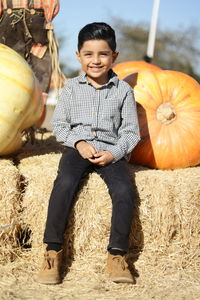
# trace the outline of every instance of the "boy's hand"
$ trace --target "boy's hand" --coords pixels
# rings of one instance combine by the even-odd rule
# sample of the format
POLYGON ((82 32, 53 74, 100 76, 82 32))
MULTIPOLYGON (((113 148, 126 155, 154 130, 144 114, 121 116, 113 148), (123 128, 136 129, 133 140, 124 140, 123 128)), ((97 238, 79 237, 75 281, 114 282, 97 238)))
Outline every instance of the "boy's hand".
POLYGON ((110 163, 114 160, 114 156, 108 151, 101 151, 103 152, 98 152, 94 154, 94 158, 90 158, 89 161, 100 166, 104 166, 110 163))
POLYGON ((75 148, 76 146, 76 148, 81 156, 85 159, 89 159, 94 157, 94 156, 97 152, 97 151, 93 146, 88 143, 84 141, 79 141, 81 142, 77 142, 75 148))

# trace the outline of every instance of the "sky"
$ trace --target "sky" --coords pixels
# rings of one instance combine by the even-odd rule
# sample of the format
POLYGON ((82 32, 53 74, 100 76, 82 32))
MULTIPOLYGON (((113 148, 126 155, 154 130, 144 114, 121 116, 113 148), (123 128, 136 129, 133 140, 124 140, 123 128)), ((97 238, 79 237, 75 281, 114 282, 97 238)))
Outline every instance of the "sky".
MULTIPOLYGON (((75 0, 60 0, 60 11, 53 21, 55 32, 57 37, 62 36, 64 40, 64 44, 60 49, 60 58, 70 67, 74 69, 79 68, 79 64, 76 58, 75 53, 77 49, 77 39, 78 33, 82 27, 91 22, 106 22, 112 26, 112 22, 113 18, 119 18, 131 23, 145 22, 150 25, 153 6, 153 0, 75 0)), ((198 26, 200 31, 200 0, 160 0, 160 2, 157 27, 161 29, 184 29, 192 25, 198 26)))

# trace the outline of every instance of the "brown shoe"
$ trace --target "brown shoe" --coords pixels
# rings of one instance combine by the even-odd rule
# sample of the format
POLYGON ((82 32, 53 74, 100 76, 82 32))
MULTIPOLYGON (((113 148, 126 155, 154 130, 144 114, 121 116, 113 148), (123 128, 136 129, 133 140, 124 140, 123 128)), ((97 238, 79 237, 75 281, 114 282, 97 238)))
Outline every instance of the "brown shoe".
POLYGON ((39 283, 46 284, 56 284, 61 283, 62 279, 61 278, 61 267, 63 250, 61 250, 58 252, 57 252, 53 250, 48 250, 50 251, 46 251, 44 257, 44 261, 42 267, 35 280, 39 283))
POLYGON ((125 260, 125 257, 120 255, 113 255, 109 253, 108 255, 107 264, 107 271, 111 280, 116 283, 134 283, 133 277, 132 276, 128 268, 128 265, 125 260))

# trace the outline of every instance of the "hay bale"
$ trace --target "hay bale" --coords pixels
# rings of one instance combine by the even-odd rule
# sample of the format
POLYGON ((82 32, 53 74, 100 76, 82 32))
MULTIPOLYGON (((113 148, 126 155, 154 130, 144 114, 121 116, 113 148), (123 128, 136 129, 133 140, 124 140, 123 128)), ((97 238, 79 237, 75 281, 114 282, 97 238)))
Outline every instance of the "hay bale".
MULTIPOLYGON (((155 260, 162 260, 163 256, 170 257, 171 261, 175 267, 186 267, 193 262, 197 263, 199 244, 199 234, 200 217, 199 213, 200 175, 200 167, 190 168, 171 171, 153 170, 130 165, 130 170, 138 192, 137 206, 135 213, 130 240, 131 247, 130 258, 135 261, 139 257, 138 263, 141 261, 141 265, 145 265, 147 259, 149 263, 155 264, 155 260), (191 260, 187 259, 191 254, 191 260)), ((81 260, 84 269, 84 260, 88 265, 88 257, 90 257, 90 264, 97 268, 102 269, 104 265, 103 261, 106 256, 106 247, 108 242, 111 213, 111 200, 105 184, 98 174, 93 173, 89 175, 78 195, 74 209, 72 213, 68 229, 66 233, 66 246, 69 256, 77 261, 81 260), (98 252, 102 252, 102 259, 98 259, 99 265, 96 265, 96 257, 98 252)), ((49 197, 57 170, 60 154, 47 154, 38 156, 23 158, 20 162, 19 169, 21 173, 27 181, 27 185, 23 200, 23 219, 31 231, 31 243, 34 248, 41 247, 44 228, 49 197)))
MULTIPOLYGON (((69 225, 65 235, 65 249, 67 253, 67 266, 71 268, 62 285, 48 290, 49 298, 66 296, 66 292, 70 298, 99 299, 132 299, 135 295, 136 299, 181 299, 185 298, 196 299, 200 291, 199 279, 200 274, 199 245, 199 229, 200 217, 199 213, 200 173, 200 167, 181 169, 172 171, 152 170, 146 168, 130 165, 130 170, 138 192, 137 206, 134 212, 135 217, 133 221, 132 230, 130 237, 130 246, 129 261, 136 264, 132 267, 133 275, 137 277, 136 285, 116 285, 107 281, 104 272, 107 246, 109 235, 111 212, 111 200, 106 186, 100 176, 94 173, 89 175, 86 179, 76 198, 76 202, 70 218, 69 225)), ((25 228, 28 228, 31 232, 29 241, 32 245, 31 251, 24 253, 20 261, 20 267, 15 263, 15 271, 20 278, 19 290, 15 292, 22 297, 28 293, 30 298, 38 299, 33 291, 37 290, 37 284, 31 279, 38 268, 38 263, 43 255, 43 247, 42 242, 49 197, 57 171, 58 163, 61 155, 57 145, 52 143, 52 137, 50 136, 42 141, 36 140, 36 146, 29 145, 18 157, 20 174, 24 177, 25 189, 22 205, 23 207, 22 216, 25 228), (23 266, 24 270, 29 270, 30 277, 24 278, 23 266), (57 149, 55 154, 53 149, 57 149), (48 147, 44 146, 50 143, 48 147)), ((42 291, 47 292, 46 288, 41 286, 42 291)), ((11 286, 10 293, 14 292, 11 286)))
MULTIPOLYGON (((199 250, 200 230, 199 232, 200 222, 200 205, 199 201, 200 193, 200 167, 180 169, 170 171, 152 170, 148 169, 144 170, 140 169, 135 172, 136 182, 140 199, 140 216, 142 231, 144 238, 144 246, 142 255, 140 257, 140 266, 146 267, 147 262, 153 266, 161 265, 165 268, 171 268, 175 270, 187 268, 195 269, 200 271, 199 250)), ((134 167, 132 167, 132 172, 134 171, 134 167)))
POLYGON ((0 217, 0 262, 5 263, 10 260, 13 260, 15 256, 15 250, 18 246, 17 241, 20 219, 19 221, 20 207, 20 197, 19 188, 20 176, 18 171, 16 167, 14 166, 12 161, 8 159, 0 159, 0 212, 1 210, 0 217))

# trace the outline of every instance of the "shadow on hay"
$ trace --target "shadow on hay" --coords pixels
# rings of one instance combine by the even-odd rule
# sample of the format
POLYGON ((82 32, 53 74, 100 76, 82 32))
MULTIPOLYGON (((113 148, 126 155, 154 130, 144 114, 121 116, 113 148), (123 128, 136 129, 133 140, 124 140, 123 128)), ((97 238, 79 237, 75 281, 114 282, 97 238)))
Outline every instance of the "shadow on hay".
POLYGON ((13 154, 4 156, 4 158, 10 158, 14 160, 18 164, 21 159, 30 157, 34 157, 34 156, 47 154, 54 153, 61 153, 63 150, 63 146, 59 143, 57 142, 55 137, 52 132, 47 130, 44 128, 40 129, 36 129, 34 133, 34 137, 29 137, 29 135, 25 137, 22 138, 23 142, 21 147, 18 152, 13 154))
MULTIPOLYGON (((17 242, 19 249, 23 250, 26 249, 31 249, 32 247, 31 239, 32 233, 32 232, 28 225, 24 224, 22 219, 18 228, 17 237, 16 235, 17 242)), ((18 198, 20 207, 19 213, 22 214, 23 210, 23 199, 26 189, 28 182, 25 177, 21 174, 20 173, 20 177, 18 185, 18 189, 20 193, 19 200, 18 198)), ((16 167, 18 167, 19 163, 19 161, 17 157, 16 156, 13 160, 13 162, 16 167)))
POLYGON ((140 199, 139 195, 135 181, 135 176, 136 175, 132 174, 133 179, 133 183, 135 190, 135 194, 136 196, 134 209, 133 213, 133 217, 130 235, 129 238, 129 251, 127 257, 127 262, 129 266, 129 268, 134 278, 139 277, 139 273, 134 264, 139 258, 139 257, 143 250, 144 246, 144 235, 140 218, 140 199))
MULTIPOLYGON (((133 215, 133 219, 131 229, 129 241, 129 251, 126 259, 133 277, 133 278, 140 277, 138 272, 134 265, 138 259, 143 250, 144 244, 144 236, 140 219, 140 209, 139 211, 140 204, 140 200, 139 195, 135 181, 135 176, 136 175, 132 174, 133 183, 136 197, 133 215)), ((65 277, 69 271, 73 263, 75 256, 76 250, 74 246, 75 232, 75 224, 76 220, 75 215, 75 206, 78 200, 78 195, 83 185, 86 184, 89 179, 89 176, 86 176, 81 182, 76 196, 74 201, 73 206, 65 234, 64 245, 63 273, 63 277, 65 277)), ((110 230, 109 233, 110 235, 110 230)), ((109 235, 108 238, 109 240, 109 235)), ((136 279, 135 282, 136 284, 136 279)))
POLYGON ((36 131, 35 139, 33 141, 29 140, 25 141, 19 153, 20 159, 32 156, 48 154, 53 153, 60 153, 63 151, 63 147, 60 142, 59 144, 56 140, 55 136, 53 136, 52 132, 49 131, 45 131, 45 135, 44 133, 39 131, 36 131))

